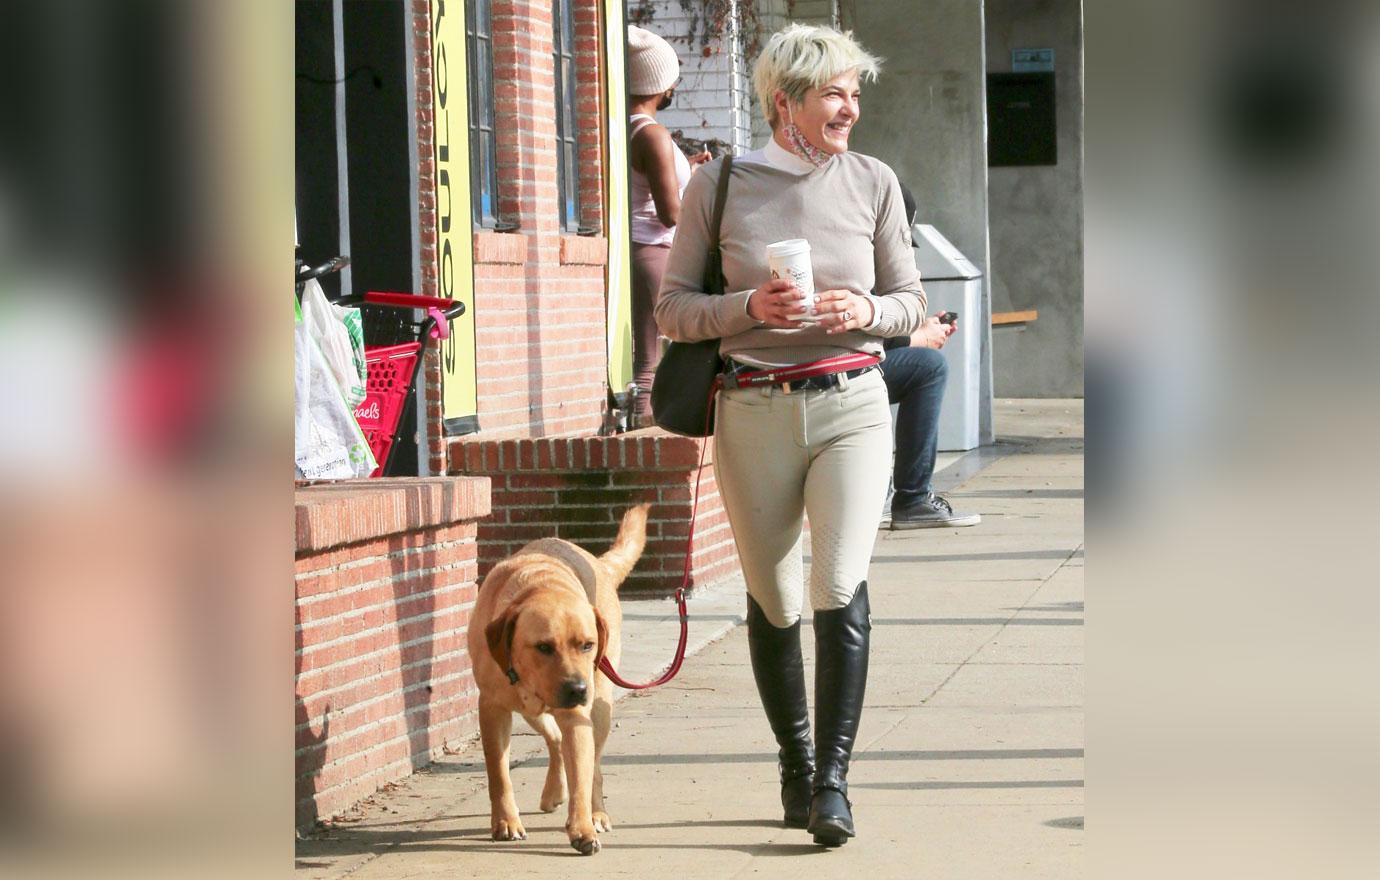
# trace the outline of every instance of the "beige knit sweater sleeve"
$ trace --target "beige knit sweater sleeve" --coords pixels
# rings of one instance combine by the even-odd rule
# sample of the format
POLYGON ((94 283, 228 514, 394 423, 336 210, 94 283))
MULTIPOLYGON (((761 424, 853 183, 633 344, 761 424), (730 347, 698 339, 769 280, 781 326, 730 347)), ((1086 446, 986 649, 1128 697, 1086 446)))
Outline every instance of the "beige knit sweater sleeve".
MULTIPOLYGON (((737 335, 760 325, 747 314, 747 301, 755 288, 739 291, 726 291, 722 297, 704 293, 703 280, 710 242, 709 235, 719 176, 722 172, 723 160, 719 159, 703 167, 693 175, 682 196, 681 209, 672 250, 661 285, 654 316, 663 334, 674 341, 691 342, 737 335)), ((730 180, 729 204, 735 204, 741 194, 735 191, 730 180)))
POLYGON ((918 328, 926 313, 927 297, 921 284, 898 178, 890 167, 878 162, 883 173, 883 183, 874 240, 875 285, 873 302, 880 311, 879 321, 867 332, 883 338, 910 334, 918 328))

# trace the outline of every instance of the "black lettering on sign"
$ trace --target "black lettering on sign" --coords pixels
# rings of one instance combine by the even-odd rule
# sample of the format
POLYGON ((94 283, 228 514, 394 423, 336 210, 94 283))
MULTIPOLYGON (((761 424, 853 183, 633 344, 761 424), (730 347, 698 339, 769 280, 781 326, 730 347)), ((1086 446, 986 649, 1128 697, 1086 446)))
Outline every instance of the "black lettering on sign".
MULTIPOLYGON (((439 293, 442 298, 453 299, 452 245, 449 239, 445 239, 442 245, 440 264, 438 273, 439 293)), ((442 347, 443 368, 446 374, 452 374, 455 370, 457 358, 457 334, 451 333, 442 347)))
POLYGON ((440 297, 453 300, 452 244, 447 240, 443 243, 438 280, 441 288, 440 297))
POLYGON ((446 236, 450 233, 452 218, 452 203, 450 177, 448 168, 439 168, 437 190, 437 207, 440 212, 441 234, 446 236), (441 198, 444 192, 444 200, 441 198))

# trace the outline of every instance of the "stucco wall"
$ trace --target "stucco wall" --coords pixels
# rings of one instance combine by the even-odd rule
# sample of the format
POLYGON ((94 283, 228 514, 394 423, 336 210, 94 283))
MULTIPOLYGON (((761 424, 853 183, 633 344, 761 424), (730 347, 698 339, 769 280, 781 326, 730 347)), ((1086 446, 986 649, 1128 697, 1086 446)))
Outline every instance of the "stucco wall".
POLYGON ((1082 0, 986 0, 988 71, 1010 72, 1012 48, 1053 48, 1055 57, 1058 165, 991 168, 988 175, 992 299, 996 311, 1038 309, 1038 320, 1019 329, 999 327, 994 333, 994 370, 997 395, 1021 397, 1074 397, 1083 395, 1083 131, 1082 0))
MULTIPOLYGON (((787 0, 757 0, 757 13, 761 26, 763 43, 772 34, 792 22, 838 26, 838 0, 796 0, 792 3, 787 0)), ((754 93, 752 103, 751 126, 751 144, 754 149, 764 146, 770 135, 770 129, 761 110, 757 106, 754 93)), ((749 66, 748 73, 750 79, 751 71, 749 66)))
MULTIPOLYGON (((934 0, 924 3, 845 1, 840 4, 842 22, 868 50, 883 57, 883 71, 876 83, 863 86, 861 119, 851 138, 850 148, 886 161, 916 196, 919 222, 933 225, 986 274, 988 263, 988 230, 984 48, 982 4, 968 0, 934 0)), ((991 442, 990 407, 985 405, 981 420, 982 442, 991 442)), ((986 321, 986 305, 980 315, 963 317, 986 321)))

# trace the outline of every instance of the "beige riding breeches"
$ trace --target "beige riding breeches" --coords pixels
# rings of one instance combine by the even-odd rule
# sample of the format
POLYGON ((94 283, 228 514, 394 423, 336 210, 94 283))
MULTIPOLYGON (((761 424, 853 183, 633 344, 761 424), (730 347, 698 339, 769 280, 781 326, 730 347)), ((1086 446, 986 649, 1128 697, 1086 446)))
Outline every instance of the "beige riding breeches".
POLYGON ((866 578, 892 466, 892 437, 887 393, 880 370, 873 369, 833 389, 786 392, 779 387, 726 390, 719 394, 716 412, 714 468, 750 593, 775 627, 789 626, 801 617, 804 587, 802 551, 803 515, 808 515, 811 532, 810 604, 815 611, 844 608, 866 578))

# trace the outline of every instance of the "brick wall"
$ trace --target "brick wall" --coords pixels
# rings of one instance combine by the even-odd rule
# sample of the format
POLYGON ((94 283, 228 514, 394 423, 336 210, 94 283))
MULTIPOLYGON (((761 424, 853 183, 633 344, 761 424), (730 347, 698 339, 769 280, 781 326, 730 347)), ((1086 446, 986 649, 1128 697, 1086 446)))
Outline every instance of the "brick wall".
MULTIPOLYGON (((414 49, 413 65, 415 90, 418 185, 418 212, 422 287, 419 293, 430 296, 438 296, 438 275, 436 192, 432 60, 432 21, 429 0, 412 0, 410 7, 414 49)), ((426 409, 418 425, 427 440, 427 449, 419 449, 419 459, 427 460, 430 473, 444 473, 444 438, 442 434, 441 361, 439 346, 429 346, 424 356, 422 372, 418 379, 424 390, 426 409)))
MULTIPOLYGON (((646 550, 621 593, 669 595, 681 582, 701 442, 652 429, 608 437, 566 437, 467 441, 451 459, 455 472, 486 476, 492 480, 492 515, 479 525, 479 575, 532 539, 554 536, 570 539, 599 555, 610 547, 625 509, 638 502, 652 502, 646 550)), ((701 478, 691 585, 711 583, 738 570, 738 560, 713 473, 711 441, 701 478)))
POLYGON ((605 99, 603 82, 604 54, 602 46, 603 21, 600 3, 596 0, 574 0, 574 61, 577 75, 576 90, 576 114, 579 144, 581 219, 585 227, 605 229, 603 154, 604 149, 602 120, 605 112, 605 99))
MULTIPOLYGON (((607 398, 606 237, 564 234, 559 228, 551 0, 493 0, 492 11, 493 57, 500 211, 504 220, 518 224, 515 233, 474 232, 474 270, 478 419, 483 432, 537 436, 597 431, 607 398)), ((572 0, 582 223, 599 229, 605 226, 602 120, 605 111, 602 84, 601 13, 599 0, 572 0)), ((435 291, 435 229, 429 0, 413 0, 412 12, 417 43, 416 69, 420 223, 423 233, 423 293, 435 291)), ((435 474, 447 471, 447 445, 442 435, 439 354, 429 353, 425 370, 430 467, 435 474)))
POLYGON ((477 522, 490 512, 487 480, 434 478, 332 484, 298 490, 295 619, 296 818, 299 828, 328 817, 429 762, 447 745, 457 745, 477 732, 477 695, 464 638, 477 590, 477 522))

